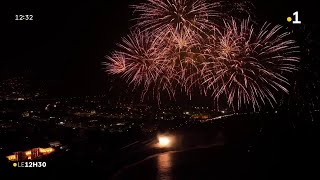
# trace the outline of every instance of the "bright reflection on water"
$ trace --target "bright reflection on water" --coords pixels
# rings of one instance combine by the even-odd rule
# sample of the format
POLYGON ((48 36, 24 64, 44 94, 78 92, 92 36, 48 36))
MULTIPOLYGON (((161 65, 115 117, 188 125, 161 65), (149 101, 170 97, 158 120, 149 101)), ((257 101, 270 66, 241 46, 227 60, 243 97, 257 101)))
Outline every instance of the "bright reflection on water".
POLYGON ((157 170, 158 168, 157 179, 160 180, 170 180, 172 179, 171 168, 172 168, 171 155, 170 153, 163 153, 165 154, 158 155, 157 158, 157 170))

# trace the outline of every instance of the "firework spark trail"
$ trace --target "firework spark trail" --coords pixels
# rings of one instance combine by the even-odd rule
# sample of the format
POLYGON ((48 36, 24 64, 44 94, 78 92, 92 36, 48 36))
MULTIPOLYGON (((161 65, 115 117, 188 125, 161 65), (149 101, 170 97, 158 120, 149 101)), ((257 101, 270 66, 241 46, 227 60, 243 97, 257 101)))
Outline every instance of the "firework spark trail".
POLYGON ((124 56, 120 54, 116 53, 114 53, 110 56, 107 56, 105 57, 111 61, 107 63, 102 63, 107 67, 106 72, 113 75, 120 74, 126 71, 126 60, 124 56))
POLYGON ((219 14, 216 8, 219 7, 219 2, 209 3, 204 0, 147 0, 147 2, 132 6, 135 12, 139 13, 139 17, 135 19, 138 21, 137 26, 142 28, 148 31, 149 30, 160 32, 164 31, 168 28, 173 28, 177 30, 181 30, 185 28, 191 28, 195 30, 211 29, 215 24, 209 18, 215 17, 219 17, 219 14))
POLYGON ((251 104, 255 108, 260 108, 261 103, 265 104, 269 103, 272 107, 276 100, 274 92, 283 91, 288 93, 287 87, 289 84, 288 79, 284 76, 284 72, 291 72, 296 70, 296 63, 299 59, 295 55, 297 48, 294 41, 287 39, 289 33, 281 33, 282 27, 278 26, 271 27, 271 24, 266 24, 260 29, 256 30, 250 22, 250 20, 243 20, 240 25, 234 19, 230 22, 226 22, 226 27, 224 32, 218 43, 213 46, 218 52, 209 57, 209 61, 205 62, 204 78, 204 82, 211 91, 215 99, 218 100, 220 96, 226 96, 229 105, 238 108, 243 104, 251 104))
MULTIPOLYGON (((252 2, 243 0, 239 1, 227 0, 223 0, 225 1, 221 1, 220 4, 221 8, 224 13, 222 15, 224 16, 228 16, 234 18, 243 17, 241 16, 248 17, 254 17, 254 16, 253 12, 255 8, 252 2)), ((229 19, 231 18, 226 18, 229 19)))
POLYGON ((178 81, 179 87, 183 89, 183 91, 189 94, 191 89, 198 80, 200 78, 199 73, 199 67, 201 64, 200 58, 201 56, 200 52, 201 46, 200 42, 202 37, 194 31, 190 29, 186 29, 178 31, 178 30, 171 28, 168 31, 170 35, 166 37, 170 53, 170 57, 165 58, 170 60, 172 64, 171 68, 173 69, 173 73, 178 81))

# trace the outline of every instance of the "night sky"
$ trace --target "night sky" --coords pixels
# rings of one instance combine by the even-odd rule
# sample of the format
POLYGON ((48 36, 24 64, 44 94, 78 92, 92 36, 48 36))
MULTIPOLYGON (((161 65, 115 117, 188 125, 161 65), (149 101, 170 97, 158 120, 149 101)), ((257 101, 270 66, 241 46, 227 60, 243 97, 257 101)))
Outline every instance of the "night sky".
MULTIPOLYGON (((1 78, 5 77, 9 74, 19 73, 23 72, 28 74, 34 83, 46 86, 50 94, 55 95, 91 95, 101 93, 107 90, 111 85, 101 63, 105 61, 105 55, 109 54, 124 35, 129 31, 129 27, 134 23, 129 20, 133 17, 128 4, 134 4, 138 2, 137 0, 122 0, 116 1, 104 0, 94 0, 86 2, 74 1, 57 1, 49 2, 45 1, 39 2, 34 1, 10 2, 5 9, 6 14, 2 28, 6 28, 1 39, 4 50, 0 64, 1 78), (34 21, 15 21, 14 19, 16 14, 30 14, 34 15, 34 21)), ((303 31, 303 25, 295 25, 296 27, 286 22, 286 16, 292 16, 292 12, 299 11, 299 17, 303 24, 307 24, 311 31, 315 32, 319 30, 316 1, 302 1, 299 3, 291 1, 263 1, 259 0, 259 3, 255 2, 256 8, 256 14, 259 20, 266 20, 273 23, 281 24, 290 28, 303 31)))

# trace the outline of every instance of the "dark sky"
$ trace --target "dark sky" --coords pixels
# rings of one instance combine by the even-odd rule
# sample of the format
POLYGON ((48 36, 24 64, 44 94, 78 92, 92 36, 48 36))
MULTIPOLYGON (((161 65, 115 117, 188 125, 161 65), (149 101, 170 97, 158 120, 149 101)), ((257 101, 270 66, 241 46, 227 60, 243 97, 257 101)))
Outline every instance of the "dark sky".
MULTIPOLYGON (((75 95, 94 94, 102 92, 110 86, 107 81, 108 77, 103 71, 101 63, 105 60, 104 56, 110 53, 122 36, 126 34, 130 25, 131 12, 128 7, 129 4, 135 4, 138 0, 93 0, 85 2, 75 1, 63 1, 59 0, 50 2, 46 1, 39 2, 26 0, 22 2, 16 1, 7 4, 4 12, 6 12, 4 27, 6 31, 1 39, 4 49, 0 64, 0 70, 2 75, 10 73, 23 72, 28 72, 34 81, 44 83, 52 94, 63 95, 75 95), (15 21, 14 19, 16 14, 31 14, 35 17, 33 21, 15 21)), ((255 2, 258 19, 262 19, 288 26, 285 18, 298 9, 300 18, 303 23, 318 23, 316 20, 318 11, 314 10, 317 6, 315 1, 309 3, 302 1, 299 3, 291 1, 265 1, 259 0, 259 3, 255 2)))

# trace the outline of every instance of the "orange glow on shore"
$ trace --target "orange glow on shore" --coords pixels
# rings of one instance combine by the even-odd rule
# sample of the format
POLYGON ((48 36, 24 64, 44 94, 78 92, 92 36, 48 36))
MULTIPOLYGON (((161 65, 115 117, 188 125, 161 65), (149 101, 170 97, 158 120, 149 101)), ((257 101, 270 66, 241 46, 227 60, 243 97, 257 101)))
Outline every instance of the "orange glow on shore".
POLYGON ((158 136, 158 147, 162 148, 169 147, 172 145, 172 137, 161 135, 162 136, 158 136))
POLYGON ((16 155, 10 155, 6 157, 9 161, 16 161, 16 155))
POLYGON ((162 146, 168 146, 170 143, 170 141, 168 137, 159 137, 159 144, 162 146))
POLYGON ((27 151, 25 151, 26 156, 31 156, 31 150, 27 151))
POLYGON ((22 159, 23 160, 31 160, 38 159, 46 155, 48 155, 54 152, 55 150, 54 148, 51 147, 47 148, 34 148, 30 150, 24 151, 16 152, 15 151, 13 155, 9 155, 5 157, 10 161, 17 161, 22 159))
POLYGON ((47 155, 45 154, 49 154, 55 151, 54 150, 54 149, 50 147, 48 148, 39 148, 39 152, 44 154, 47 155))

